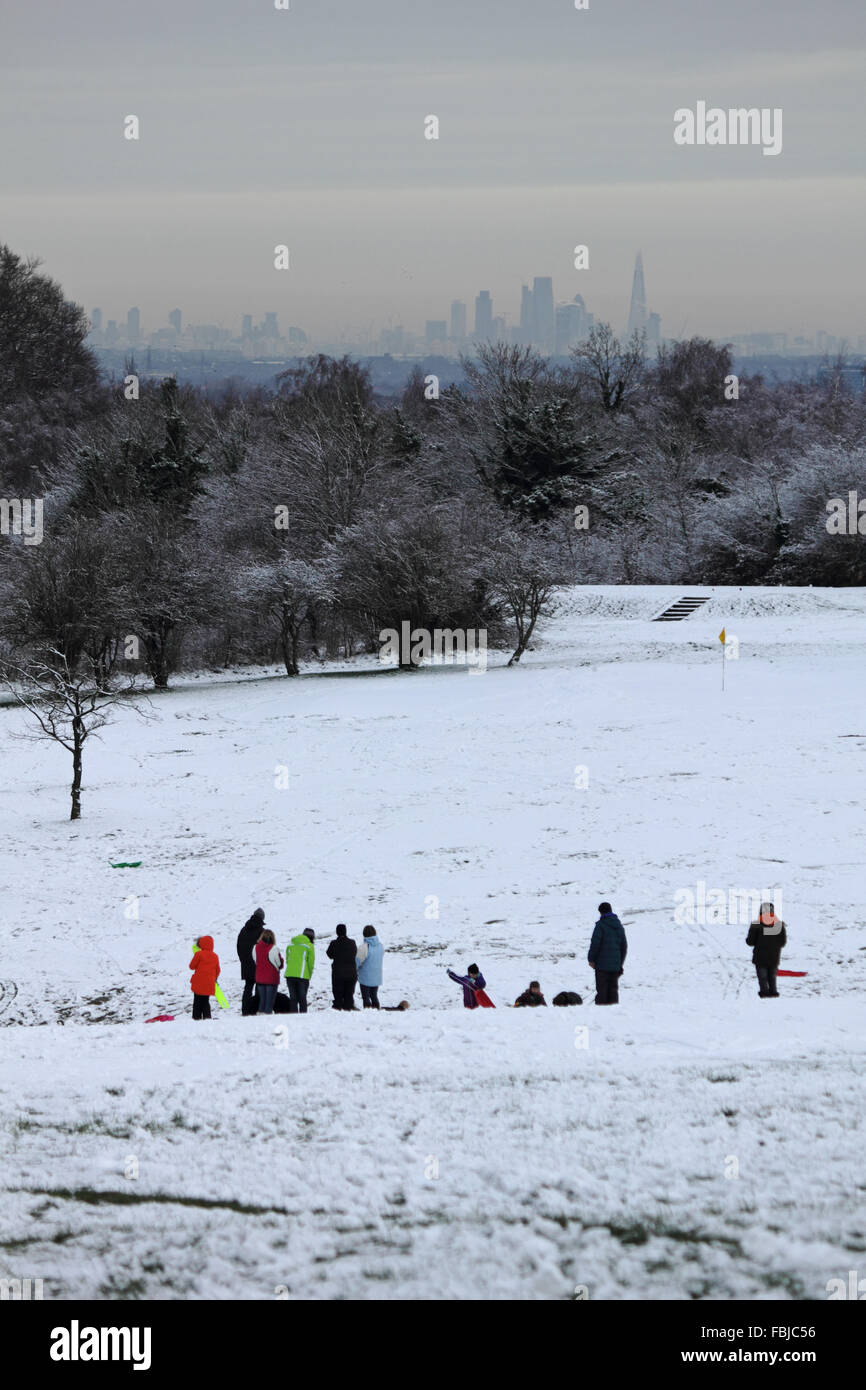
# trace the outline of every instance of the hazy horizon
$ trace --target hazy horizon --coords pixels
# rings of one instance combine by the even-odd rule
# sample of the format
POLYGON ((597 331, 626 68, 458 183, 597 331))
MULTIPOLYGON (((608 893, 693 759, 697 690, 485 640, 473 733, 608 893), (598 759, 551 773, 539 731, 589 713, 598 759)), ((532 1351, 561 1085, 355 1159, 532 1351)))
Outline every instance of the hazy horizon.
POLYGON ((466 301, 471 327, 478 290, 491 290, 495 313, 518 319, 521 284, 552 275, 557 302, 582 294, 591 313, 623 329, 636 253, 643 251, 648 307, 661 314, 664 336, 772 331, 811 335, 821 329, 853 342, 866 332, 866 288, 861 268, 866 202, 862 76, 866 66, 866 17, 856 0, 833 0, 820 7, 795 0, 782 13, 744 0, 720 8, 704 0, 604 3, 576 12, 571 0, 440 2, 432 9, 418 0, 292 1, 287 13, 268 0, 188 0, 181 8, 156 0, 139 13, 91 0, 72 10, 8 0, 2 17, 0 178, 4 191, 0 237, 18 253, 37 255, 71 298, 120 322, 135 304, 147 333, 166 323, 169 310, 181 306, 186 321, 237 325, 242 315, 274 312, 322 341, 366 337, 393 323, 421 332, 426 319, 447 319, 452 298, 466 301), (674 111, 704 101, 720 107, 782 108, 783 151, 771 159, 755 146, 678 147, 673 140, 674 111), (124 140, 123 119, 133 113, 141 122, 141 140, 124 140), (277 243, 290 246, 291 270, 272 268, 277 243), (573 247, 589 245, 590 269, 574 270, 573 247), (424 117, 439 117, 440 140, 424 139, 424 117))

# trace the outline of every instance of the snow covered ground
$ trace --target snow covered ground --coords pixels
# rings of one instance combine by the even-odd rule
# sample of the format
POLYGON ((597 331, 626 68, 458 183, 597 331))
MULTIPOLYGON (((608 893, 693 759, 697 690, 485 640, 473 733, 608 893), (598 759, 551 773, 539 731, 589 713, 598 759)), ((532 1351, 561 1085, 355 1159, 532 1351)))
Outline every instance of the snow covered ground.
POLYGON ((320 1298, 826 1298, 826 1281, 866 1269, 866 1179, 864 1175, 866 919, 861 870, 866 717, 863 701, 866 595, 854 590, 697 589, 573 589, 520 667, 395 673, 362 662, 334 677, 189 680, 151 700, 146 721, 126 710, 85 753, 84 820, 68 823, 68 758, 56 748, 11 737, 26 727, 20 711, 2 708, 0 1048, 0 1277, 43 1278, 45 1297, 320 1298), (234 941, 239 925, 261 903, 280 941, 312 924, 321 949, 307 1018, 241 1019, 234 941), (758 1001, 743 924, 677 922, 673 905, 699 886, 780 896, 791 942, 781 964, 808 976, 781 980, 782 999, 758 1001), (409 999, 408 1013, 346 1016, 330 1011, 324 946, 341 919, 356 936, 373 921, 387 949, 383 1000, 409 999), (610 897, 631 943, 619 1010, 594 1009, 586 950, 597 903, 610 897), (547 996, 577 988, 583 1008, 465 1013, 445 970, 476 959, 501 1005, 538 977, 547 996), (209 1024, 191 1023, 187 965, 193 936, 213 933, 232 1007, 209 1024), (649 620, 683 593, 712 595, 698 615, 672 625, 649 620), (740 644, 722 689, 721 626, 740 644), (158 1011, 178 1014, 175 1023, 145 1024, 158 1011), (113 870, 110 861, 141 859, 141 869, 113 870))

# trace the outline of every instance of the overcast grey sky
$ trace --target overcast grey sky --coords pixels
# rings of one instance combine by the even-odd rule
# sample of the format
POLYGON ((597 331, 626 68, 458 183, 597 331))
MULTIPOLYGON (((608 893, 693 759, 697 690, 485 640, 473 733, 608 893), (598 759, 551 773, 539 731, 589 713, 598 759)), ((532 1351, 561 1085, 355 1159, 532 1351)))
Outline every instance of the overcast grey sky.
POLYGON ((267 0, 152 0, 134 6, 107 0, 0 0, 0 237, 19 251, 37 254, 73 298, 118 319, 135 303, 149 332, 178 304, 188 320, 231 323, 270 309, 323 337, 447 317, 450 301, 491 289, 495 311, 517 316, 522 281, 552 274, 557 301, 582 292, 591 311, 623 327, 635 253, 643 249, 649 307, 661 312, 666 335, 764 329, 866 335, 866 279, 864 275, 866 8, 862 0, 592 0, 586 12, 566 0, 294 0, 286 13, 267 0), (719 107, 782 107, 783 151, 774 159, 755 147, 679 147, 673 141, 674 111, 703 101, 719 107), (123 118, 133 112, 142 122, 139 142, 123 139, 123 118), (590 246, 590 270, 575 271, 572 253, 577 242, 590 246), (290 245, 291 271, 273 269, 273 246, 290 245), (423 138, 427 114, 440 117, 440 140, 423 138))

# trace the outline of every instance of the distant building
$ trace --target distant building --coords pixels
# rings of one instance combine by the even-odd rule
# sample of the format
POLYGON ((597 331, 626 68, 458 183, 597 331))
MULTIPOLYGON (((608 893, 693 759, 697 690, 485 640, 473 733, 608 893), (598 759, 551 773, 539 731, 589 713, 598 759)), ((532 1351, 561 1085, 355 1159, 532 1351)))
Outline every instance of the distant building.
POLYGON ((103 317, 101 308, 94 308, 91 313, 91 326, 93 332, 98 333, 102 331, 102 323, 103 317))
POLYGON ((533 341, 538 348, 545 352, 553 352, 555 345, 555 319, 552 277, 535 277, 533 282, 532 299, 533 341))
POLYGON ((453 341, 459 344, 466 340, 466 304, 461 301, 452 301, 450 312, 450 336, 453 341))
POLYGON ((182 332, 182 311, 178 308, 176 308, 169 313, 168 317, 169 323, 179 337, 182 332))
POLYGON ((529 286, 523 285, 521 289, 521 302, 519 328, 519 336, 522 344, 529 345, 535 341, 535 331, 533 293, 529 286))
POLYGON ((577 296, 575 301, 557 306, 555 312, 555 351, 557 355, 564 355, 583 340, 587 335, 585 325, 587 317, 581 296, 577 296))
POLYGON ((661 319, 658 313, 649 313, 647 327, 647 346, 651 348, 658 347, 661 341, 661 319))
POLYGON ((242 340, 247 340, 253 337, 252 314, 243 314, 242 321, 241 336, 242 340))
POLYGON ((107 324, 105 335, 106 344, 113 344, 118 341, 119 335, 116 320, 109 320, 107 324))
POLYGON ((493 330, 492 298, 489 291, 483 289, 475 299, 475 337, 478 342, 491 341, 493 330))
POLYGON ((127 318, 127 325, 126 336, 129 343, 137 343, 140 339, 140 310, 136 307, 128 309, 127 318))
POLYGON ((636 257, 628 320, 626 330, 626 339, 631 338, 632 334, 645 332, 648 327, 648 320, 642 258, 642 254, 639 250, 636 257))
POLYGON ((268 312, 265 316, 265 320, 262 326, 262 336, 269 340, 275 340, 279 338, 279 333, 277 313, 273 312, 268 312))
POLYGON ((402 325, 382 330, 380 341, 381 350, 383 354, 400 355, 404 352, 404 330, 402 325))

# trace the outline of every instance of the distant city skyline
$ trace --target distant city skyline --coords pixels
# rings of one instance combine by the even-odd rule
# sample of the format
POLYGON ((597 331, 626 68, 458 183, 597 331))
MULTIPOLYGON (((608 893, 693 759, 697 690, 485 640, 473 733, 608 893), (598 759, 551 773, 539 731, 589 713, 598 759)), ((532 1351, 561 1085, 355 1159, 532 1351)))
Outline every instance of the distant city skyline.
POLYGON ((371 341, 387 326, 449 322, 451 301, 465 302, 473 325, 475 296, 486 288, 497 314, 519 323, 521 285, 552 276, 561 303, 581 295, 595 316, 622 331, 636 247, 642 247, 651 303, 671 338, 699 334, 718 340, 754 330, 812 337, 819 329, 853 342, 866 332, 866 279, 861 272, 866 189, 862 152, 862 74, 866 65, 866 16, 851 0, 789 0, 784 11, 742 0, 718 6, 686 0, 624 0, 578 12, 568 0, 529 6, 522 0, 439 0, 433 9, 407 0, 320 0, 278 12, 270 2, 240 7, 235 0, 153 0, 140 8, 96 0, 44 10, 25 0, 5 0, 0 51, 0 121, 13 136, 0 145, 4 240, 18 253, 36 255, 73 300, 119 319, 134 305, 150 329, 178 304, 189 321, 236 327, 243 314, 276 313, 320 342, 371 341), (785 146, 772 160, 748 147, 681 146, 674 141, 675 111, 702 103, 783 110, 785 146), (274 247, 290 248, 290 269, 274 269, 274 247), (588 268, 575 269, 573 250, 588 246, 588 268), (437 138, 427 138, 430 113, 438 118, 437 138), (127 139, 129 116, 141 126, 127 139))
MULTIPOLYGON (((394 324, 371 325, 367 334, 353 339, 344 332, 339 341, 343 349, 397 356, 458 355, 480 343, 494 341, 532 347, 542 353, 561 356, 586 340, 594 324, 605 321, 589 310, 580 292, 564 302, 555 298, 553 276, 535 276, 521 286, 519 311, 496 313, 497 304, 488 288, 479 290, 469 305, 465 300, 451 299, 447 317, 425 318, 422 325, 394 324)), ((122 316, 107 318, 101 305, 90 310, 92 344, 101 347, 215 349, 240 348, 240 355, 252 358, 286 353, 296 355, 333 348, 336 341, 316 332, 314 325, 280 324, 279 310, 266 310, 259 324, 249 311, 229 326, 221 322, 188 323, 181 308, 171 309, 158 326, 144 333, 139 306, 126 310, 124 332, 122 316)), ((791 334, 767 328, 726 335, 740 353, 787 353, 791 355, 826 355, 845 349, 853 353, 866 353, 866 333, 849 340, 821 328, 805 334, 791 334)), ((649 357, 665 339, 659 313, 648 308, 642 251, 636 253, 626 323, 610 325, 623 342, 635 332, 644 334, 649 357)))

